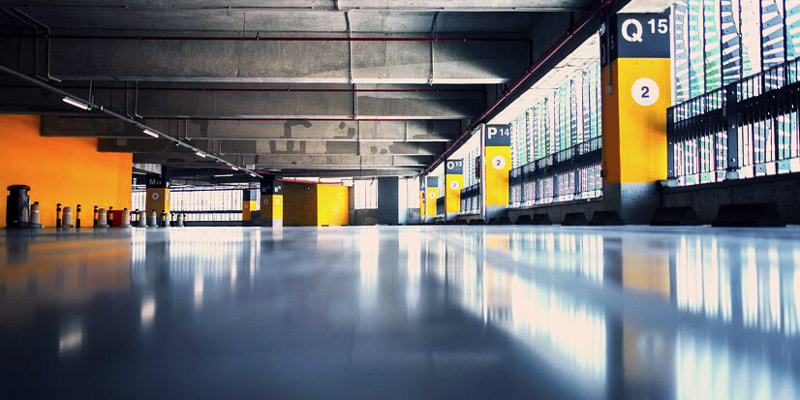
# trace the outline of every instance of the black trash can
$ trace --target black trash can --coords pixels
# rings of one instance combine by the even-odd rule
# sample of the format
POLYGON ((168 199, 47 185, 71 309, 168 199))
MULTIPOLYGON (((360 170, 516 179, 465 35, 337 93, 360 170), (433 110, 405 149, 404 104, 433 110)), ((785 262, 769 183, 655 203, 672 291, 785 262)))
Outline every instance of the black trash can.
POLYGON ((28 194, 30 187, 26 185, 12 185, 7 188, 9 195, 7 196, 6 221, 7 228, 30 228, 30 198, 28 194))

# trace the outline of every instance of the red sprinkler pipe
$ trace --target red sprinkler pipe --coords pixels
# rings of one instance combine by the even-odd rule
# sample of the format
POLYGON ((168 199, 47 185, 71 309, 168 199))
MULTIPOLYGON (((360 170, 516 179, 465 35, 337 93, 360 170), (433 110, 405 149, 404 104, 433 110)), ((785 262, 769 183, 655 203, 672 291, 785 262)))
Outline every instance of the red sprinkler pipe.
POLYGON ((446 150, 435 159, 420 175, 424 175, 428 173, 446 158, 460 143, 474 129, 492 112, 511 95, 529 78, 543 67, 543 65, 549 61, 575 36, 602 10, 614 2, 611 0, 602 0, 584 16, 560 38, 558 42, 551 47, 521 78, 517 80, 513 86, 506 90, 502 96, 498 99, 479 117, 471 124, 467 128, 459 137, 448 146, 446 150))

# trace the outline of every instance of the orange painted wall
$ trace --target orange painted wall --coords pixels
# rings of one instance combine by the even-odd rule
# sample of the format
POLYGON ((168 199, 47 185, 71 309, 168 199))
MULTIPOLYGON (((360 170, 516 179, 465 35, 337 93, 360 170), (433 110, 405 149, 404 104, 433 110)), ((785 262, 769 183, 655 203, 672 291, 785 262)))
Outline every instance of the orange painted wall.
POLYGON ((349 224, 349 188, 341 185, 333 185, 319 184, 317 187, 317 213, 317 226, 343 226, 349 224))
POLYGON ((5 227, 7 186, 15 184, 24 184, 30 186, 31 202, 40 201, 42 222, 47 228, 55 225, 56 203, 66 206, 83 205, 82 224, 91 224, 93 204, 103 207, 112 206, 117 209, 131 208, 131 185, 132 155, 125 153, 101 153, 97 151, 97 140, 89 138, 52 138, 40 136, 40 117, 33 115, 0 115, 0 188, 4 192, 0 204, 0 226, 5 227))

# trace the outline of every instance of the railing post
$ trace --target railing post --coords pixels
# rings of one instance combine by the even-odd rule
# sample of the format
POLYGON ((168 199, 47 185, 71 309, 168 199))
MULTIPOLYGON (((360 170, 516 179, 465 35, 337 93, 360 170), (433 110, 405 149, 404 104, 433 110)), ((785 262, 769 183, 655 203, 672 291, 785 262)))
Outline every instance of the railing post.
POLYGON ((675 134, 675 128, 674 107, 667 108, 667 179, 671 179, 675 178, 674 153, 674 145, 676 141, 675 134))
POLYGON ((738 110, 738 98, 737 83, 729 84, 725 89, 726 95, 726 103, 723 109, 727 133, 727 159, 726 180, 732 180, 739 179, 740 160, 739 159, 739 136, 740 118, 738 110))

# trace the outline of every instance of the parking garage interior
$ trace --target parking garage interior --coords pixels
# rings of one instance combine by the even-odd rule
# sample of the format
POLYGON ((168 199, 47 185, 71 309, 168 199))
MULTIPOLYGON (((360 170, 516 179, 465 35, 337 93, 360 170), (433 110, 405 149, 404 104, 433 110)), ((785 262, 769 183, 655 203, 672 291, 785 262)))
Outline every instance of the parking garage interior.
POLYGON ((340 398, 345 399, 785 399, 800 398, 800 208, 800 0, 276 0, 272 1, 8 0, 0 4, 0 187, 8 191, 0 215, 0 399, 340 398))

